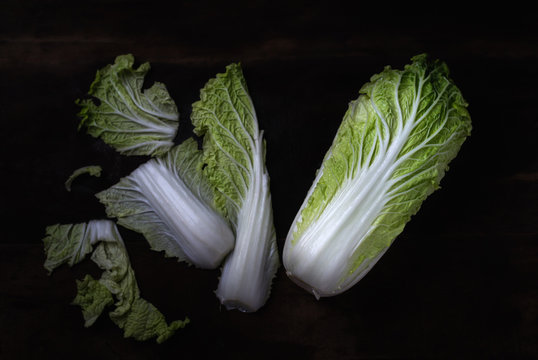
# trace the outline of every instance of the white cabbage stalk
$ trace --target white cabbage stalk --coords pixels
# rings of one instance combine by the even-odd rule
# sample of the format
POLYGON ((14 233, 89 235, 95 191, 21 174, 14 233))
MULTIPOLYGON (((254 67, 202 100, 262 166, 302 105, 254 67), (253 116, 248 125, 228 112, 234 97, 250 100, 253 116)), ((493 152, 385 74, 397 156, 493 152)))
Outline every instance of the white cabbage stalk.
POLYGON ((227 66, 225 74, 219 74, 208 82, 201 92, 201 100, 193 104, 192 120, 197 134, 204 136, 203 148, 205 168, 204 172, 213 186, 226 197, 224 208, 236 231, 236 241, 234 249, 225 261, 216 294, 222 304, 229 309, 236 308, 242 311, 251 312, 255 311, 265 304, 270 294, 271 283, 279 264, 269 185, 269 177, 265 164, 265 147, 262 134, 259 129, 256 114, 240 67, 237 63, 227 66))
POLYGON ((197 144, 193 139, 189 139, 182 144, 174 148, 164 156, 152 159, 138 168, 111 188, 96 195, 106 206, 107 214, 111 217, 117 217, 119 225, 143 233, 153 250, 165 252, 167 256, 172 256, 201 268, 212 269, 218 267, 224 258, 232 249, 235 241, 233 232, 227 220, 216 210, 215 195, 202 174, 201 152, 197 149, 197 144))
POLYGON ((285 243, 283 261, 289 277, 317 297, 337 295, 355 285, 377 262, 413 215, 418 211, 423 200, 437 188, 450 162, 456 155, 471 130, 471 120, 466 109, 467 105, 458 89, 448 77, 448 70, 445 64, 438 61, 430 63, 425 55, 419 55, 402 71, 387 68, 362 87, 359 98, 351 103, 337 134, 291 227, 285 243))

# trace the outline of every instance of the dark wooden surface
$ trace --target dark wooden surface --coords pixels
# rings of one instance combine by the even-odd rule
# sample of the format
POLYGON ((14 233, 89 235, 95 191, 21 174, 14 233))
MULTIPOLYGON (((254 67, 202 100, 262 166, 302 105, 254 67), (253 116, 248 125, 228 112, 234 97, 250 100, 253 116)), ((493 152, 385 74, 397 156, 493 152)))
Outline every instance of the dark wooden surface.
POLYGON ((463 4, 435 3, 427 12, 403 3, 398 7, 380 3, 356 8, 339 3, 246 1, 213 3, 189 1, 173 7, 159 1, 3 1, 0 5, 0 173, 3 180, 0 247, 0 359, 86 358, 99 359, 220 358, 249 359, 436 359, 525 359, 538 358, 538 235, 537 88, 538 35, 533 12, 514 2, 472 10, 463 4), (144 158, 123 158, 102 143, 77 130, 75 99, 85 96, 96 70, 128 51, 153 66, 147 82, 164 81, 178 105, 182 120, 178 141, 190 136, 189 111, 204 83, 231 62, 241 61, 267 142, 267 164, 271 177, 274 213, 280 248, 295 214, 332 139, 350 100, 356 98, 360 86, 387 64, 400 69, 413 55, 424 52, 448 62, 452 76, 468 101, 474 129, 442 183, 442 189, 431 196, 384 257, 358 285, 340 296, 317 300, 289 281, 280 267, 269 302, 258 313, 246 314, 222 309, 213 293, 220 272, 194 270, 150 250, 140 235, 122 229, 142 293, 172 321, 188 315, 193 323, 162 345, 125 339, 105 314, 90 328, 84 328, 79 308, 69 305, 75 294, 75 281, 88 272, 99 274, 89 261, 72 269, 62 268, 49 277, 42 267, 44 257, 41 241, 47 224, 81 222, 104 216, 103 208, 92 195, 131 172, 144 158), (69 194, 62 185, 74 168, 97 163, 104 167, 103 178, 80 177, 69 194))

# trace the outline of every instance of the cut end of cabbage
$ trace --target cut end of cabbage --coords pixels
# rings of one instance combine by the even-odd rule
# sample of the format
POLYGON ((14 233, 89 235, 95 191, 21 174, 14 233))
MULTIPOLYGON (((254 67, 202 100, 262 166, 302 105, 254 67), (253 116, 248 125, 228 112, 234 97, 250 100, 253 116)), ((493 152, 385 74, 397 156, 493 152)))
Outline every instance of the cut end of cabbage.
POLYGON ((318 300, 323 296, 320 294, 319 290, 315 288, 303 281, 299 278, 294 276, 292 272, 291 271, 287 271, 286 273, 290 280, 291 280, 296 284, 310 293, 318 300))
POLYGON ((241 312, 248 313, 256 312, 259 309, 251 307, 247 304, 244 303, 239 300, 226 300, 222 298, 217 296, 219 299, 221 303, 226 309, 227 310, 237 310, 241 312))

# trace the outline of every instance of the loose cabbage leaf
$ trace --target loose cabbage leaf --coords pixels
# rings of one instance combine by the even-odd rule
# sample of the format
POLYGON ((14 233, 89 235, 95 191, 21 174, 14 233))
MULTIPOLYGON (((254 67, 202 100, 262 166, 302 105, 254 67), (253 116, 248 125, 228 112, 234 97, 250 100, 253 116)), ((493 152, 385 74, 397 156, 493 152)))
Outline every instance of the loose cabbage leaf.
POLYGON ((198 267, 211 269, 219 266, 223 259, 232 249, 235 241, 233 232, 227 220, 217 210, 223 202, 222 195, 214 191, 202 174, 202 155, 195 140, 191 138, 172 149, 165 155, 151 159, 112 187, 96 195, 105 206, 108 217, 117 217, 119 224, 144 235, 154 251, 164 251, 167 256, 177 257, 180 261, 186 261, 198 267))
POLYGON ((226 201, 222 205, 236 232, 236 241, 234 249, 225 261, 216 295, 227 308, 237 308, 243 311, 257 311, 266 301, 270 292, 271 283, 279 264, 273 220, 268 171, 265 166, 265 144, 263 140, 263 133, 259 131, 257 118, 240 65, 231 63, 226 69, 226 73, 218 75, 207 83, 200 93, 201 99, 194 104, 191 117, 195 133, 203 137, 203 160, 205 164, 204 173, 212 185, 224 195, 226 201))
POLYGON ((149 63, 144 63, 137 69, 133 69, 134 57, 130 54, 119 56, 115 59, 115 63, 97 71, 96 77, 90 88, 88 94, 99 100, 97 102, 92 99, 76 100, 81 109, 78 115, 81 120, 79 128, 86 127, 89 134, 94 137, 101 139, 121 153, 127 155, 159 155, 164 153, 172 147, 177 132, 179 115, 175 103, 169 94, 164 84, 156 82, 149 88, 142 91, 145 76, 150 68, 149 63))
POLYGON ((424 54, 412 58, 413 62, 402 71, 387 67, 361 88, 359 98, 351 102, 331 147, 327 153, 312 185, 289 231, 284 248, 284 265, 289 276, 316 296, 330 296, 343 292, 361 279, 384 253, 409 220, 418 211, 423 200, 437 188, 448 167, 448 163, 455 157, 466 137, 470 135, 471 122, 466 103, 458 89, 449 78, 446 64, 439 61, 430 62, 424 54))
POLYGON ((89 274, 81 281, 77 281, 78 291, 73 303, 81 307, 86 327, 91 326, 105 309, 114 303, 115 309, 109 313, 110 318, 124 331, 124 337, 131 337, 141 341, 156 337, 159 344, 172 336, 177 329, 182 328, 189 322, 188 318, 182 321, 177 321, 167 324, 163 315, 150 303, 140 297, 140 292, 122 239, 115 224, 108 220, 93 220, 88 223, 53 225, 46 228, 46 236, 43 240, 45 246, 46 258, 44 266, 50 272, 66 262, 70 267, 78 263, 93 251, 91 258, 104 272, 99 280, 93 279, 89 274))
POLYGON ((89 165, 91 166, 86 166, 75 170, 69 177, 65 182, 65 186, 67 191, 71 191, 71 186, 74 180, 78 177, 84 174, 88 174, 92 176, 99 177, 101 176, 102 169, 101 166, 95 165, 89 165))

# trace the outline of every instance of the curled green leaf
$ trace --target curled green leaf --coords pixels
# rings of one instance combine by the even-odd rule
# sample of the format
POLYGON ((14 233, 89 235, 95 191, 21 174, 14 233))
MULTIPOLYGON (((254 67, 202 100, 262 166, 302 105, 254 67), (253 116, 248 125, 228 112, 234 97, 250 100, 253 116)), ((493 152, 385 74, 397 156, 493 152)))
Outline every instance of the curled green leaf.
POLYGON ((101 166, 100 166, 90 165, 92 166, 87 166, 77 169, 71 174, 67 180, 66 179, 65 186, 67 191, 71 191, 71 186, 74 180, 78 177, 84 174, 88 174, 92 176, 99 177, 101 176, 102 169, 101 166))
POLYGON ((71 266, 83 260, 87 254, 92 253, 91 258, 103 271, 101 278, 96 280, 88 274, 82 281, 77 281, 77 287, 78 291, 73 303, 81 307, 86 327, 91 326, 107 307, 114 305, 115 309, 108 314, 116 325, 123 329, 125 337, 130 337, 142 341, 156 337, 157 342, 161 343, 173 335, 175 331, 189 323, 189 319, 173 321, 169 325, 160 311, 141 297, 134 273, 123 241, 115 224, 109 220, 93 220, 88 223, 53 225, 46 228, 46 236, 44 240, 46 257, 45 268, 51 272, 59 266, 65 263, 71 266))
POLYGON ((85 127, 91 136, 100 138, 121 153, 127 155, 159 155, 165 153, 174 145, 173 141, 177 133, 179 114, 175 103, 164 84, 157 82, 150 88, 142 90, 145 75, 150 69, 149 63, 145 63, 134 69, 134 57, 130 54, 116 57, 114 64, 108 65, 97 71, 96 78, 90 87, 89 94, 97 100, 91 99, 77 100, 77 104, 81 107, 78 115, 81 120, 78 128, 85 127))

